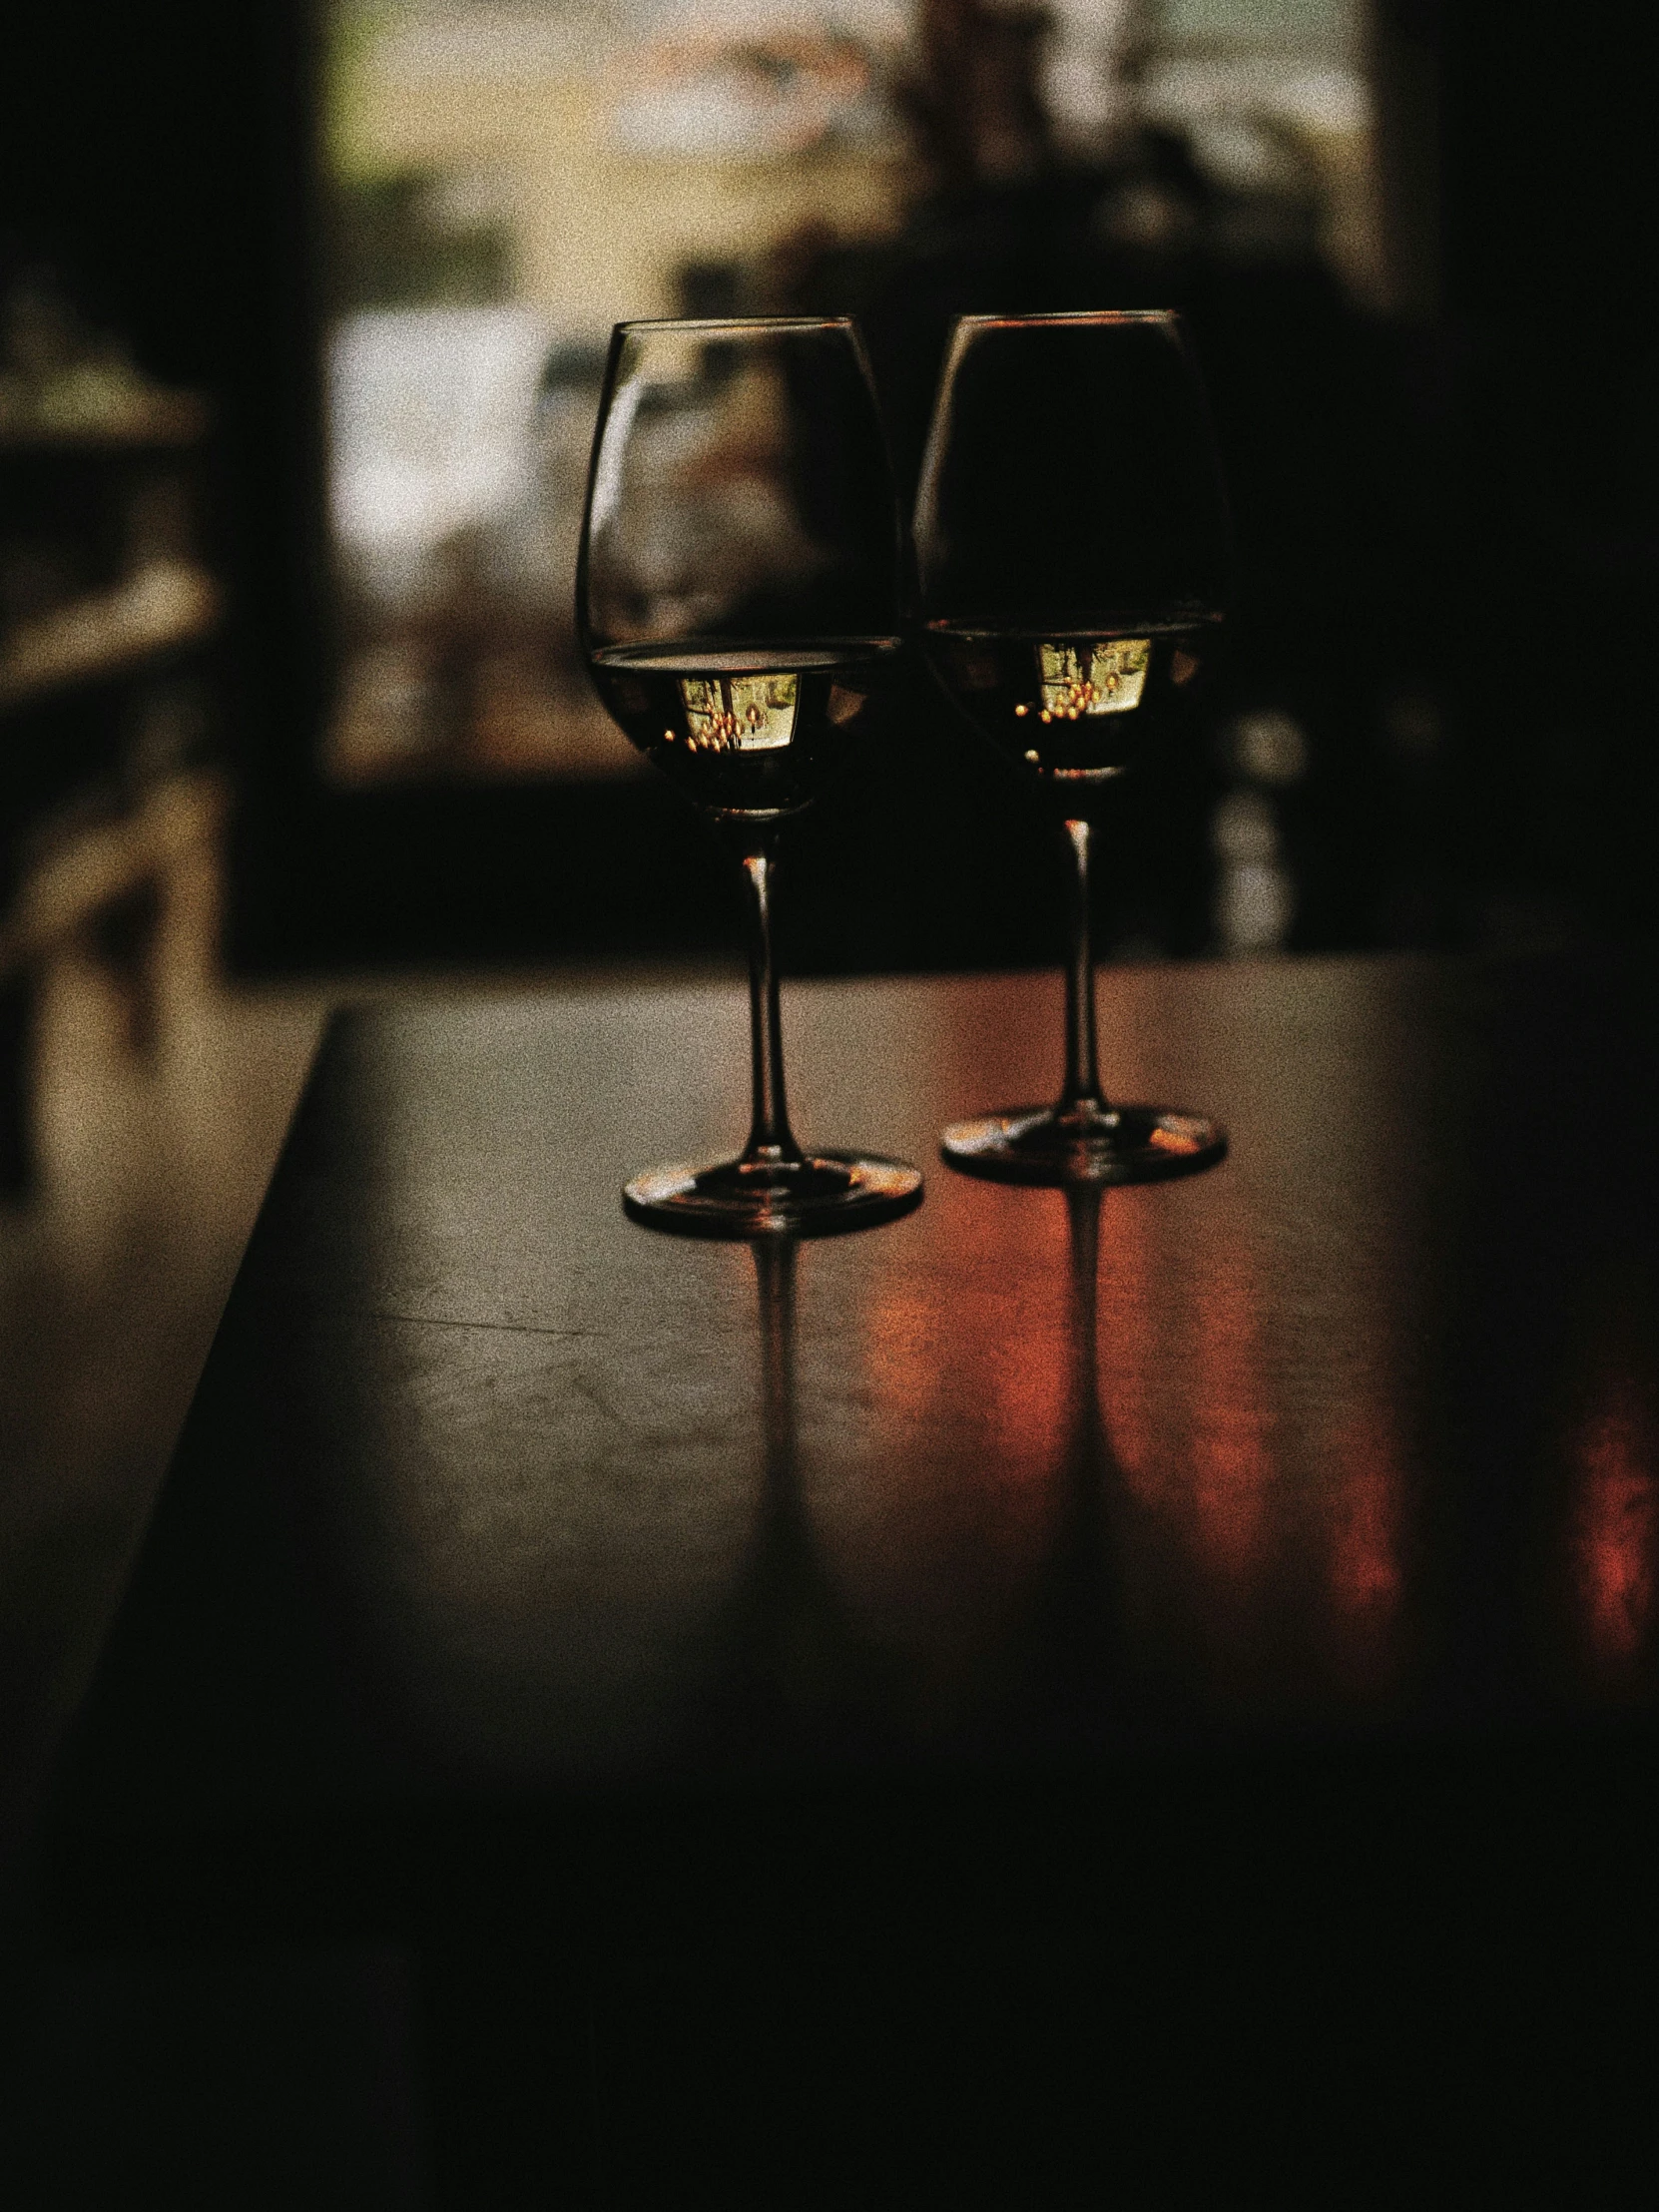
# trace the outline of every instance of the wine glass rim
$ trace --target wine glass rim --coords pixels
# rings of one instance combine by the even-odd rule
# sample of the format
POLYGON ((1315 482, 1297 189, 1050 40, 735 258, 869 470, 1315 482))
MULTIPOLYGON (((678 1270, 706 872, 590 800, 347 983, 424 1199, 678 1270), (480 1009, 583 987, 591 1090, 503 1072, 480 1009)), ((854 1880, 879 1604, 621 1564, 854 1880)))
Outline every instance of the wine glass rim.
POLYGON ((956 327, 1021 327, 1071 324, 1175 323, 1181 320, 1179 309, 1163 308, 1074 310, 1021 315, 990 312, 960 314, 954 318, 956 327))
POLYGON ((732 316, 728 317, 646 317, 626 319, 615 324, 616 332, 657 331, 746 333, 796 329, 811 330, 852 329, 853 319, 847 316, 732 316))

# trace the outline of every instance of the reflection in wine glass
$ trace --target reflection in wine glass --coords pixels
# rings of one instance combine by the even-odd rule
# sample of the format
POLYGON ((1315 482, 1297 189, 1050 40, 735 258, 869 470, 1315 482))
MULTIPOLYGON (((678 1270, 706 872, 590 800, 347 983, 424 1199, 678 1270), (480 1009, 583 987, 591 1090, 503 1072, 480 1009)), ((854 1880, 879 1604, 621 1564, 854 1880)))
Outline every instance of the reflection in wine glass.
POLYGON ((789 1125, 772 934, 772 894, 780 832, 849 761, 873 699, 891 680, 899 649, 899 532, 885 450, 866 365, 847 321, 752 320, 620 324, 614 334, 593 454, 578 576, 577 623, 590 674, 611 717, 637 747, 721 828, 743 867, 750 915, 753 1114, 750 1141, 736 1160, 654 1169, 625 1187, 628 1214, 650 1226, 708 1237, 823 1234, 884 1222, 920 1202, 922 1179, 913 1166, 867 1154, 804 1151, 789 1125))
POLYGON ((928 659, 943 689, 1064 827, 1071 911, 1065 1082, 1056 1105, 1011 1108, 950 1127, 941 1140, 945 1160, 965 1172, 1002 1181, 1043 1184, 1144 1182, 1192 1173, 1221 1159, 1227 1139, 1213 1121, 1164 1107, 1114 1105, 1103 1096, 1097 1068, 1089 883, 1094 821, 1121 777, 1180 726, 1217 641, 1229 585, 1230 532, 1205 397, 1177 316, 1164 312, 962 317, 952 335, 924 461, 914 527, 928 659))

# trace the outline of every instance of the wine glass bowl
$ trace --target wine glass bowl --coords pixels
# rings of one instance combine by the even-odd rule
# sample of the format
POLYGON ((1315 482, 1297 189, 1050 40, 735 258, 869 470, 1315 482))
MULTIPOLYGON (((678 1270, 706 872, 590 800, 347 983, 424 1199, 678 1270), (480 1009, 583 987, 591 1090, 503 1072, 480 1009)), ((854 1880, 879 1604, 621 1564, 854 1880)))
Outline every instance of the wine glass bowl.
POLYGON ((601 405, 578 579, 578 622, 591 673, 606 707, 633 742, 699 806, 721 818, 766 819, 800 812, 846 759, 870 701, 898 652, 897 525, 885 450, 861 353, 849 323, 757 318, 746 323, 632 323, 617 328, 601 405))
POLYGON ((656 1227, 727 1238, 829 1233, 885 1220, 920 1201, 921 1175, 908 1164, 853 1152, 804 1152, 788 1124, 770 907, 780 829, 846 766, 866 732, 872 700, 891 681, 900 648, 899 531, 885 448, 865 361, 850 322, 800 318, 622 323, 613 336, 593 451, 578 570, 577 625, 590 675, 607 710, 631 741, 720 829, 742 861, 750 914, 753 1118, 749 1144, 735 1160, 650 1170, 624 1189, 629 1215, 656 1227))
POLYGON ((1008 1109, 948 1128, 941 1149, 952 1166, 997 1180, 1052 1184, 1148 1182, 1193 1172, 1224 1156, 1226 1135, 1205 1117, 1166 1107, 1113 1105, 1102 1093, 1097 1072, 1089 890, 1093 828, 1118 782, 1148 750, 1178 734, 1217 646, 1228 594, 1232 536, 1204 391, 1178 316, 1160 309, 1026 317, 964 316, 954 326, 923 464, 914 528, 924 647, 933 674, 958 709, 1048 807, 1065 831, 1071 913, 1066 1076, 1056 1104, 1008 1109))

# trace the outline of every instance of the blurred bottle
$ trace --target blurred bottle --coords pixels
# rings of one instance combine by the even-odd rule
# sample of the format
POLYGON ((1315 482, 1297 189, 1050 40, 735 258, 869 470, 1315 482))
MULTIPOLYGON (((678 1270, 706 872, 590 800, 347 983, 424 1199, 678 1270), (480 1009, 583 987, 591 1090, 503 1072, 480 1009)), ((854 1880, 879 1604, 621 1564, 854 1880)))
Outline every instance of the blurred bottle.
POLYGON ((1217 864, 1212 911, 1214 948, 1228 957, 1275 952, 1286 948, 1297 917, 1298 895, 1281 827, 1278 800, 1303 781, 1309 768, 1309 746, 1303 727, 1284 710, 1261 709, 1239 717, 1221 731, 1220 753, 1228 784, 1211 817, 1210 837, 1217 864))

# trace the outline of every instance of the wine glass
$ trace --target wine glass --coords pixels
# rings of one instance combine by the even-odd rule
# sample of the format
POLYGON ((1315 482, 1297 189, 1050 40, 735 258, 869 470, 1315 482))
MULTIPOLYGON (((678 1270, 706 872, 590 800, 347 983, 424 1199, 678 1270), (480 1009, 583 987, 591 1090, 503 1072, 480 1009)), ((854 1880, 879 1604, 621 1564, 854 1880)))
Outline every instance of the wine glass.
POLYGON ((914 529, 926 658, 950 698, 1043 798, 1063 826, 1071 894, 1065 1084, 1055 1105, 1014 1107, 947 1127, 940 1148, 950 1165, 995 1180, 1054 1185, 1144 1182, 1195 1172, 1225 1156, 1226 1135, 1212 1120, 1168 1107, 1108 1103, 1098 1076, 1088 877, 1096 817, 1135 760, 1179 725, 1216 642, 1227 592, 1232 540, 1205 395, 1178 317, 1167 310, 1023 316, 968 315, 954 324, 923 463, 914 529))
POLYGON ((858 1152, 804 1152, 789 1127, 772 936, 772 892, 780 830, 853 754, 872 699, 893 676, 899 649, 899 526, 882 433, 862 349, 848 320, 770 319, 626 322, 614 330, 592 456, 578 571, 577 624, 588 668, 605 707, 630 740, 722 830, 744 867, 750 930, 753 1119, 748 1145, 735 1160, 656 1168, 627 1183, 623 1204, 633 1219, 680 1233, 737 1238, 836 1232, 884 1221, 920 1202, 922 1176, 908 1164, 858 1152))

